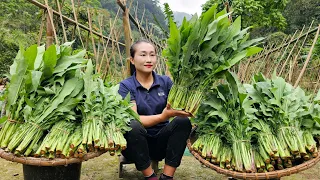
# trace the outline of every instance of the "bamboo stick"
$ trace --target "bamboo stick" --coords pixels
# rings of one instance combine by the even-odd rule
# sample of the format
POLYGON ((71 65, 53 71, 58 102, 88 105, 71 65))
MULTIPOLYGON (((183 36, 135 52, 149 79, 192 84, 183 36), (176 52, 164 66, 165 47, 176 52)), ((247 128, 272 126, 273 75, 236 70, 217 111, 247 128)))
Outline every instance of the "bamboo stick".
POLYGON ((47 13, 48 13, 47 17, 46 30, 46 48, 47 48, 52 45, 53 41, 53 28, 51 23, 49 14, 51 13, 50 9, 48 7, 47 13))
POLYGON ((38 38, 38 42, 37 45, 40 46, 42 38, 43 32, 44 27, 47 13, 46 14, 46 10, 44 10, 44 12, 42 16, 42 21, 40 26, 40 30, 38 38))
MULTIPOLYGON (((52 8, 49 7, 48 2, 49 1, 45 0, 45 4, 47 9, 48 15, 47 17, 49 22, 47 24, 47 29, 50 25, 51 23, 51 28, 53 28, 49 30, 52 30, 55 40, 55 43, 58 45, 59 44, 55 29, 53 21, 53 12, 52 8)), ((51 43, 49 42, 51 46, 52 42, 51 43)))
MULTIPOLYGON (((274 63, 271 70, 271 68, 270 68, 267 74, 267 77, 269 75, 276 64, 274 63)), ((288 37, 284 39, 283 43, 285 44, 289 44, 287 43, 286 43, 290 38, 290 36, 288 36, 288 37)), ((277 53, 279 54, 275 57, 277 58, 274 58, 274 62, 281 54, 282 53, 277 53)), ((280 50, 281 51, 284 46, 283 45, 279 46, 282 47, 280 50)))
POLYGON ((287 51, 289 48, 291 44, 290 42, 293 40, 297 32, 297 29, 294 34, 290 40, 288 45, 286 47, 284 51, 283 53, 282 51, 282 55, 279 60, 275 68, 276 73, 278 68, 278 67, 280 64, 282 60, 285 56, 287 51))
POLYGON ((129 16, 129 10, 127 7, 126 9, 123 13, 123 23, 124 33, 126 48, 126 69, 127 67, 126 75, 128 78, 131 74, 130 67, 130 48, 132 43, 131 30, 129 16))
POLYGON ((96 69, 95 67, 96 71, 95 69, 96 73, 98 70, 98 64, 97 53, 95 45, 95 43, 92 31, 92 23, 90 10, 91 9, 87 8, 88 20, 90 31, 91 40, 94 53, 95 60, 96 64, 96 69))
MULTIPOLYGON (((305 43, 307 39, 308 35, 306 35, 304 39, 302 44, 301 45, 299 50, 294 59, 293 63, 292 68, 289 75, 289 82, 292 82, 292 77, 294 68, 296 65, 297 60, 299 55, 300 55, 301 50, 302 50, 305 43)), ((312 27, 314 21, 312 21, 309 27, 308 31, 310 31, 310 30, 312 27)))
POLYGON ((311 47, 305 63, 298 77, 298 78, 295 83, 294 87, 296 88, 298 85, 303 75, 310 60, 312 55, 312 52, 319 36, 320 26, 320 24, 319 24, 317 33, 316 33, 313 43, 311 47))
POLYGON ((64 37, 64 41, 67 42, 68 40, 67 41, 67 37, 66 33, 63 19, 61 9, 59 0, 56 0, 56 2, 58 9, 60 19, 62 27, 64 37))
MULTIPOLYGON (((112 24, 110 19, 110 28, 111 26, 109 34, 109 39, 111 39, 112 33, 113 33, 116 21, 117 21, 120 10, 120 8, 118 8, 118 10, 115 19, 114 17, 114 21, 112 24)), ((102 62, 100 64, 98 72, 100 72, 102 67, 102 65, 104 61, 103 61, 104 59, 102 58, 102 62)), ((109 42, 109 41, 106 42, 106 46, 104 46, 105 50, 104 52, 106 52, 106 53, 105 53, 107 57, 107 55, 106 47, 108 46, 109 42)), ((109 62, 107 60, 107 66, 109 62)), ((111 42, 113 42, 112 40, 111 42)), ((104 57, 104 54, 103 55, 104 57)))
POLYGON ((76 23, 76 28, 78 32, 80 41, 81 41, 82 47, 85 48, 84 45, 84 44, 82 40, 80 29, 78 25, 77 15, 75 10, 74 1, 75 0, 71 0, 72 5, 72 9, 74 17, 74 19, 76 23))
MULTIPOLYGON (((282 76, 281 75, 284 70, 284 68, 285 68, 288 61, 296 46, 299 41, 295 41, 294 45, 291 50, 284 63, 282 66, 282 67, 278 75, 278 76, 282 76)), ((300 32, 299 36, 297 37, 301 37, 305 27, 304 25, 302 29, 300 32)))

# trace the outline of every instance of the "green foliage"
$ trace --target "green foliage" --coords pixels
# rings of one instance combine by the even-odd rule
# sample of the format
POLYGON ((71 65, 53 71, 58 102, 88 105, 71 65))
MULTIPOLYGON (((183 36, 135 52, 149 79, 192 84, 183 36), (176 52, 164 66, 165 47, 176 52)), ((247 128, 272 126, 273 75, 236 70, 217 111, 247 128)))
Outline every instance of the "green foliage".
POLYGON ((314 21, 313 25, 317 26, 320 22, 320 0, 291 0, 288 4, 284 12, 284 15, 287 20, 288 24, 288 25, 285 32, 288 33, 293 33, 297 30, 300 29, 305 25, 306 27, 310 26, 311 22, 314 21))
POLYGON ((39 22, 41 22, 39 16, 39 9, 32 4, 23 0, 16 0, 12 1, 8 0, 4 0, 0 2, 0 15, 1 13, 0 22, 0 73, 0 77, 7 73, 8 73, 10 64, 11 65, 20 45, 24 46, 28 46, 36 42, 39 26, 40 28, 39 22))
MULTIPOLYGON (((232 5, 232 10, 231 8, 233 19, 241 15, 242 23, 242 27, 246 27, 253 26, 254 29, 261 28, 266 28, 270 31, 271 30, 281 30, 285 29, 286 25, 286 20, 282 13, 288 2, 288 0, 269 1, 263 0, 244 0, 246 1, 240 0, 228 0, 229 4, 232 5)), ((227 0, 208 0, 202 7, 204 11, 208 10, 215 3, 219 4, 219 8, 221 9, 225 8, 223 4, 227 0)))
POLYGON ((281 32, 276 32, 271 34, 267 37, 266 42, 267 40, 268 44, 272 45, 272 44, 276 45, 276 44, 280 45, 280 44, 283 40, 283 39, 287 38, 287 35, 285 33, 281 32))
POLYGON ((174 15, 171 9, 170 8, 168 3, 164 3, 164 9, 165 19, 169 21, 170 18, 174 19, 174 15))

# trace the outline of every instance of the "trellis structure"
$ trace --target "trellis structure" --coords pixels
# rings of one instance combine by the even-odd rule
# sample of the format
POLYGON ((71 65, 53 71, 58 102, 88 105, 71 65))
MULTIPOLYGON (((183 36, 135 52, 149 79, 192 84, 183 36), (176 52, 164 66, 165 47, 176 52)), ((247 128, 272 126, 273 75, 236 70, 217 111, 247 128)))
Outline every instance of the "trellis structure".
MULTIPOLYGON (((90 8, 86 8, 87 22, 81 23, 78 18, 80 5, 78 1, 78 7, 76 8, 74 0, 69 0, 72 9, 71 18, 63 14, 65 4, 60 4, 59 0, 55 0, 55 4, 49 4, 47 0, 44 0, 44 4, 36 0, 27 0, 31 3, 44 10, 39 36, 38 45, 40 45, 43 35, 43 31, 46 26, 46 47, 50 46, 53 42, 59 44, 76 39, 76 41, 81 42, 82 47, 93 53, 91 56, 95 61, 96 65, 96 72, 101 74, 105 79, 107 76, 116 78, 116 81, 123 79, 129 75, 128 68, 129 61, 128 58, 130 57, 129 50, 133 40, 131 33, 130 21, 136 26, 140 33, 140 36, 152 42, 156 45, 157 51, 160 56, 163 46, 152 37, 153 29, 146 26, 146 29, 141 25, 143 21, 147 22, 142 15, 142 17, 140 21, 137 16, 137 10, 134 16, 129 13, 129 9, 131 8, 133 1, 131 1, 128 9, 126 1, 114 0, 119 6, 117 13, 113 20, 109 19, 109 25, 110 29, 108 34, 105 33, 103 19, 107 18, 101 15, 102 10, 90 8), (116 28, 116 22, 120 19, 119 15, 121 10, 123 11, 123 26, 120 28, 125 30, 123 31, 116 28), (73 26, 72 37, 68 37, 66 27, 73 26), (119 39, 123 34, 125 38, 125 43, 119 41, 119 39), (96 11, 100 11, 100 15, 92 17, 96 11), (84 32, 88 33, 86 37, 83 37, 84 32), (61 36, 57 35, 60 31, 61 36)), ((159 56, 159 62, 156 69, 160 74, 165 72, 165 66, 164 59, 159 56)), ((64 3, 68 0, 65 0, 64 3)))
POLYGON ((317 58, 312 56, 315 45, 318 40, 320 28, 320 25, 314 29, 312 23, 306 31, 304 27, 300 32, 296 31, 292 36, 285 37, 280 44, 269 44, 265 45, 264 50, 260 53, 239 64, 237 71, 239 77, 242 82, 248 83, 252 80, 252 76, 258 72, 262 72, 266 76, 270 78, 275 72, 277 76, 281 76, 286 79, 286 81, 297 87, 298 85, 310 92, 316 92, 319 87, 320 75, 319 71, 320 63, 320 59, 316 60, 317 58))

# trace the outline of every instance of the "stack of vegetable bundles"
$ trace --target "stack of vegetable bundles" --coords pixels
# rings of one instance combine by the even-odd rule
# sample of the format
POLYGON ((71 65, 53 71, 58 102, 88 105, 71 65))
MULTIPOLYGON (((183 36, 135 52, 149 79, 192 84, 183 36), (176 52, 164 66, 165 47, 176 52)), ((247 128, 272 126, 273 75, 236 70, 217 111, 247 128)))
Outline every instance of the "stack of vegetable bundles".
POLYGON ((10 82, 2 98, 7 100, 6 109, 6 115, 0 119, 4 122, 0 135, 0 146, 8 152, 12 152, 16 155, 55 158, 83 157, 87 152, 108 151, 113 155, 117 151, 126 148, 126 142, 122 134, 129 130, 128 122, 132 119, 137 119, 138 116, 131 110, 128 98, 124 99, 117 93, 119 86, 106 87, 98 75, 94 75, 92 61, 84 58, 86 51, 73 51, 71 46, 72 42, 60 46, 54 45, 50 46, 46 51, 44 46, 37 47, 35 44, 25 50, 21 48, 10 69, 10 82))
POLYGON ((199 17, 195 14, 190 21, 183 20, 182 25, 178 28, 171 18, 170 20, 170 36, 167 41, 167 47, 163 51, 163 56, 167 59, 167 63, 170 72, 173 78, 174 84, 168 96, 168 101, 173 109, 182 109, 194 115, 196 114, 202 100, 203 94, 206 90, 208 86, 213 84, 225 71, 229 69, 245 57, 255 54, 263 49, 254 46, 263 38, 248 40, 249 37, 248 28, 241 30, 241 17, 239 17, 231 24, 228 18, 229 14, 224 10, 217 13, 217 5, 215 5, 199 17))
POLYGON ((304 91, 300 88, 294 88, 282 78, 275 76, 271 79, 267 79, 261 74, 255 75, 252 84, 241 85, 237 80, 236 76, 230 73, 225 74, 227 83, 219 85, 211 90, 202 106, 200 107, 198 115, 195 119, 195 122, 198 126, 197 133, 199 137, 192 146, 192 149, 198 152, 202 157, 223 168, 240 172, 258 172, 260 173, 288 168, 302 163, 318 156, 318 151, 315 137, 320 135, 320 120, 319 107, 320 93, 313 99, 306 95, 304 91))

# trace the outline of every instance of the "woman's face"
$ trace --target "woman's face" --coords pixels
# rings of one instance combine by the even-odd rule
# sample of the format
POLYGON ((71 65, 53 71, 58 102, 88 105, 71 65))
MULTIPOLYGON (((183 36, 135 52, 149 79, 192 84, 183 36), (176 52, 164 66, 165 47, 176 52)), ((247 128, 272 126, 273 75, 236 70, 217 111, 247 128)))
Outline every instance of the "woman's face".
POLYGON ((134 57, 131 57, 131 63, 135 66, 136 70, 136 71, 144 73, 151 73, 154 69, 156 65, 156 61, 157 62, 155 49, 153 45, 149 43, 143 42, 141 42, 137 44, 134 46, 135 52, 134 57))

